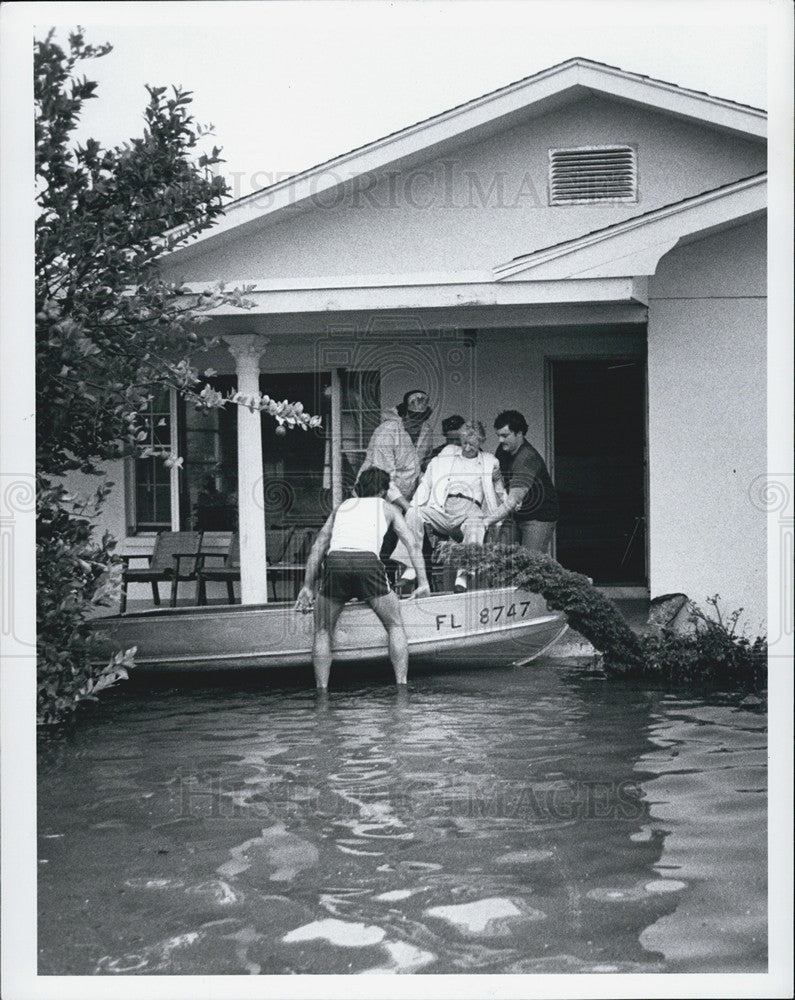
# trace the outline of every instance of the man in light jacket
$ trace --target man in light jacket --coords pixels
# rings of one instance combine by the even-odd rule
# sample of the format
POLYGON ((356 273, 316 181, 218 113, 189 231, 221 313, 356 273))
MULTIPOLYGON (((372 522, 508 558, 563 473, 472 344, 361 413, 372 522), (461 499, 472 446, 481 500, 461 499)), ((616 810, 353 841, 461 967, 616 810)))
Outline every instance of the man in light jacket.
POLYGON ((432 436, 427 421, 433 411, 429 404, 429 396, 422 390, 411 390, 405 394, 402 402, 384 414, 384 418, 372 435, 359 475, 367 468, 378 467, 389 473, 390 483, 386 498, 405 513, 420 478, 423 458, 432 450, 432 436))
MULTIPOLYGON (((493 516, 500 506, 504 494, 498 461, 493 454, 482 450, 485 433, 481 427, 467 421, 460 429, 461 446, 447 445, 429 464, 418 486, 405 517, 409 531, 421 546, 426 525, 440 535, 460 539, 465 543, 483 544, 486 529, 484 518, 493 516)), ((411 582, 416 578, 408 550, 400 542, 391 557, 405 566, 400 583, 411 582)), ((464 571, 459 571, 455 583, 455 591, 462 592, 468 588, 468 577, 464 571)))

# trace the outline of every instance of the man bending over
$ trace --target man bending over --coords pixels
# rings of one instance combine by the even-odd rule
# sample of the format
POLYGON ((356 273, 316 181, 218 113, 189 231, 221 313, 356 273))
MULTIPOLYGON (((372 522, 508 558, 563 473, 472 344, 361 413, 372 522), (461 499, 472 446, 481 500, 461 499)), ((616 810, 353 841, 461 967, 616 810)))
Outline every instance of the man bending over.
POLYGON ((400 511, 384 499, 390 486, 389 473, 373 465, 362 472, 354 489, 355 496, 343 502, 332 512, 317 537, 308 558, 303 584, 294 609, 306 613, 314 607, 313 663, 317 689, 327 690, 332 658, 332 635, 344 604, 354 597, 368 603, 387 630, 389 654, 397 685, 407 684, 408 645, 397 596, 390 586, 379 555, 384 535, 390 526, 408 550, 419 581, 414 597, 427 596, 430 592, 421 551, 409 531, 400 511), (313 587, 322 565, 322 574, 317 595, 313 596, 313 587))

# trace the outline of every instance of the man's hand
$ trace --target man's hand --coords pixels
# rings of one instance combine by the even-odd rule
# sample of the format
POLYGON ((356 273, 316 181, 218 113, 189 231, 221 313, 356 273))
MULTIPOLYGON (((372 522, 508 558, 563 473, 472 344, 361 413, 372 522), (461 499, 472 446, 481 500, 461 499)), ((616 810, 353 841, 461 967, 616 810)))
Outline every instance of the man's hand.
POLYGON ((420 597, 427 597, 431 594, 429 583, 424 584, 420 585, 413 591, 411 595, 411 599, 416 599, 420 597))
POLYGON ((314 598, 311 589, 303 585, 298 594, 294 610, 305 614, 312 611, 314 604, 314 598))

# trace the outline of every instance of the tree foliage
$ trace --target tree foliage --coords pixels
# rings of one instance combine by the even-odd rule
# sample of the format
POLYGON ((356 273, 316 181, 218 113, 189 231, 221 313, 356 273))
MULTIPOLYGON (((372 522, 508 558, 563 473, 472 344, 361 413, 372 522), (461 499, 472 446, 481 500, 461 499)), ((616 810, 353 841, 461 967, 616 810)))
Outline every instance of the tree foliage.
POLYGON ((216 342, 198 333, 207 309, 224 302, 245 307, 246 289, 227 291, 221 286, 200 295, 161 280, 156 269, 160 256, 205 230, 222 214, 229 187, 214 169, 221 161, 219 148, 205 149, 211 130, 199 125, 190 112, 191 94, 179 88, 149 86, 142 134, 110 150, 91 138, 79 144, 74 136, 86 102, 96 97, 97 84, 77 73, 83 63, 107 55, 110 45, 89 45, 78 27, 63 48, 52 33, 34 43, 36 218, 36 401, 38 514, 40 695, 44 691, 43 719, 55 719, 92 687, 86 666, 87 616, 95 610, 97 584, 107 578, 113 561, 111 540, 93 541, 90 522, 78 513, 58 479, 71 471, 98 473, 104 463, 136 448, 145 437, 145 415, 155 390, 170 385, 200 408, 219 408, 231 402, 269 413, 281 424, 305 429, 320 423, 299 404, 231 392, 224 397, 202 381, 192 359, 216 342))

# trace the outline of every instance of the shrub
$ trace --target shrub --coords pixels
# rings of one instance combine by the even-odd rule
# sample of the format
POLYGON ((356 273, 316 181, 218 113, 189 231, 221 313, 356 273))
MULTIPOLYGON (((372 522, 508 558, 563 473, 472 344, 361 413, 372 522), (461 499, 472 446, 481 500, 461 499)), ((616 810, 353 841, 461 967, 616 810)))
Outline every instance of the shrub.
POLYGON ((126 669, 133 665, 134 649, 119 651, 100 669, 91 662, 94 643, 88 620, 98 607, 109 605, 115 597, 113 548, 115 543, 107 533, 99 543, 92 538, 94 529, 89 517, 96 513, 110 488, 107 484, 98 489, 89 511, 79 506, 63 487, 40 474, 37 478, 37 719, 40 724, 58 723, 68 717, 83 700, 94 700, 97 692, 128 676, 126 669))
POLYGON ((768 644, 766 638, 758 637, 752 640, 736 631, 742 609, 733 611, 725 623, 719 605, 719 595, 706 599, 713 609, 715 617, 709 616, 696 607, 691 616, 692 630, 686 634, 678 634, 663 628, 658 634, 643 636, 642 643, 644 657, 641 672, 642 676, 672 682, 723 684, 733 686, 749 684, 756 689, 766 685, 768 644))
POLYGON ((460 545, 449 542, 440 547, 440 559, 479 573, 483 584, 494 586, 510 584, 543 595, 551 609, 565 612, 571 627, 584 636, 603 656, 603 668, 609 676, 644 679, 658 679, 670 683, 698 683, 765 686, 768 642, 762 637, 751 640, 736 631, 742 610, 735 611, 724 622, 718 603, 718 595, 707 600, 716 615, 713 619, 697 608, 692 614, 692 629, 684 635, 664 628, 655 634, 638 636, 626 623, 616 605, 597 590, 584 575, 567 570, 549 556, 514 545, 460 545))

